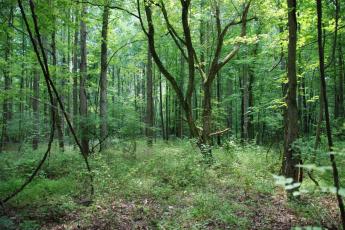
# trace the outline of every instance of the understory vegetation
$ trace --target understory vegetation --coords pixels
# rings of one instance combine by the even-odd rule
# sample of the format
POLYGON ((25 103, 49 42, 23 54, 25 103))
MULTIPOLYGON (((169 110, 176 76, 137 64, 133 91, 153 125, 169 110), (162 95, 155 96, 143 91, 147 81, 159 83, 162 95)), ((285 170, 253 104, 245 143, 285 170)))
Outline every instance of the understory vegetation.
MULTIPOLYGON (((230 140, 221 148, 214 149, 215 162, 210 166, 205 164, 201 155, 193 142, 185 140, 167 142, 160 141, 152 147, 148 147, 144 141, 138 141, 136 151, 128 151, 133 142, 118 143, 104 152, 90 156, 94 177, 95 197, 93 203, 88 203, 85 172, 80 155, 70 145, 63 153, 55 146, 49 158, 37 177, 26 189, 15 197, 4 210, 4 215, 0 219, 0 229, 59 229, 228 229, 287 229, 300 226, 316 226, 335 229, 340 223, 335 199, 328 193, 323 193, 310 179, 306 179, 300 190, 309 191, 298 199, 288 203, 283 189, 275 184, 274 175, 279 175, 281 156, 278 149, 269 149, 252 144, 243 145, 235 140, 230 140)), ((2 171, 1 177, 0 196, 4 197, 7 193, 16 189, 32 171, 41 157, 43 149, 33 151, 25 151, 18 153, 11 151, 1 154, 0 159, 2 171)), ((315 172, 313 176, 323 185, 332 184, 329 169, 322 172, 315 172)))
POLYGON ((25 230, 48 229, 52 230, 209 229, 271 229, 275 230, 302 229, 345 229, 345 0, 39 0, 0 0, 0 230, 25 230))

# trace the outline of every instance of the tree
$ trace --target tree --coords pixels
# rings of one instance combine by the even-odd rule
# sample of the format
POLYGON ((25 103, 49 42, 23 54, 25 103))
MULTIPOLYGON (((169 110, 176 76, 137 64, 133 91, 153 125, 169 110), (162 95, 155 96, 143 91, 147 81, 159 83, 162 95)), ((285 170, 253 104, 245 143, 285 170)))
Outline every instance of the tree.
POLYGON ((108 66, 107 57, 108 49, 107 45, 108 39, 108 29, 109 11, 109 7, 107 6, 108 2, 106 1, 105 0, 105 5, 103 9, 102 32, 101 55, 101 62, 100 85, 100 150, 102 150, 106 148, 106 141, 105 141, 108 135, 107 118, 107 110, 108 112, 107 105, 108 107, 107 101, 108 103, 107 96, 107 87, 108 83, 107 78, 107 72, 108 66))
MULTIPOLYGON (((183 92, 177 81, 175 76, 168 70, 162 61, 157 52, 155 44, 155 28, 152 13, 152 2, 148 1, 144 1, 145 7, 145 12, 148 29, 147 31, 141 17, 139 15, 142 28, 148 39, 149 47, 155 62, 161 72, 169 82, 174 90, 181 105, 185 112, 186 117, 191 137, 198 138, 198 144, 204 155, 208 157, 211 153, 209 148, 212 129, 212 105, 211 101, 212 97, 212 87, 213 83, 216 78, 219 71, 225 65, 236 55, 240 48, 241 44, 236 44, 233 49, 221 59, 225 37, 230 27, 239 24, 241 25, 241 31, 240 36, 244 37, 246 33, 247 17, 250 5, 250 1, 244 6, 240 20, 236 18, 229 22, 222 28, 220 13, 220 2, 215 2, 215 26, 217 30, 216 46, 213 58, 209 64, 208 71, 203 71, 201 66, 205 63, 200 63, 192 39, 191 31, 189 23, 189 14, 191 2, 190 0, 185 1, 181 0, 181 17, 183 34, 183 38, 177 33, 170 21, 164 2, 160 1, 157 5, 161 9, 168 31, 180 52, 187 61, 188 71, 188 82, 186 92, 183 92), (196 71, 199 71, 201 77, 203 93, 202 120, 202 128, 198 128, 193 117, 191 101, 195 86, 195 79, 196 71)), ((137 0, 138 7, 138 11, 140 15, 140 1, 137 0)))
POLYGON ((284 155, 282 170, 284 175, 288 178, 292 178, 295 183, 300 182, 301 168, 296 167, 301 161, 300 156, 298 150, 294 148, 293 144, 298 137, 298 121, 297 94, 297 82, 296 59, 297 29, 297 19, 296 14, 297 0, 287 0, 288 10, 289 43, 288 46, 287 74, 288 81, 287 90, 287 94, 285 99, 287 108, 286 109, 284 120, 285 120, 284 155))
POLYGON ((324 111, 326 123, 326 130, 327 134, 328 146, 330 153, 330 159, 332 166, 334 185, 336 189, 336 195, 341 216, 343 229, 345 229, 345 210, 344 206, 343 199, 339 193, 340 187, 340 183, 338 170, 334 153, 333 152, 333 143, 332 132, 331 128, 329 111, 328 104, 325 75, 324 51, 323 44, 322 17, 322 0, 316 0, 317 8, 317 16, 318 42, 319 64, 320 77, 321 87, 323 97, 324 111))
POLYGON ((10 27, 13 22, 13 7, 11 6, 9 10, 9 17, 6 30, 5 38, 4 59, 5 62, 9 64, 3 69, 4 81, 4 87, 5 97, 3 102, 2 121, 2 131, 1 135, 0 152, 1 152, 5 145, 7 143, 11 140, 10 139, 8 132, 8 125, 12 118, 12 105, 10 96, 11 84, 10 69, 11 63, 10 65, 11 45, 12 39, 10 27))
POLYGON ((79 107, 79 111, 81 118, 80 127, 82 152, 86 157, 89 153, 89 140, 88 131, 89 133, 88 126, 88 108, 86 91, 87 69, 87 53, 86 48, 87 50, 86 38, 87 34, 86 29, 85 17, 87 14, 87 8, 85 4, 83 4, 81 13, 80 28, 80 53, 81 57, 80 64, 80 76, 79 95, 79 99, 80 103, 79 107))
POLYGON ((33 127, 34 127, 33 131, 33 135, 32 146, 35 151, 38 147, 39 142, 40 138, 40 112, 39 110, 40 90, 39 86, 40 82, 40 77, 39 73, 37 69, 35 69, 34 72, 33 91, 34 95, 33 93, 32 103, 34 119, 33 120, 33 127))
POLYGON ((146 123, 145 134, 146 132, 147 142, 149 146, 151 146, 153 142, 154 132, 153 127, 154 129, 154 112, 153 91, 153 85, 152 60, 152 56, 150 51, 148 48, 147 52, 147 56, 146 75, 146 120, 145 118, 146 123))

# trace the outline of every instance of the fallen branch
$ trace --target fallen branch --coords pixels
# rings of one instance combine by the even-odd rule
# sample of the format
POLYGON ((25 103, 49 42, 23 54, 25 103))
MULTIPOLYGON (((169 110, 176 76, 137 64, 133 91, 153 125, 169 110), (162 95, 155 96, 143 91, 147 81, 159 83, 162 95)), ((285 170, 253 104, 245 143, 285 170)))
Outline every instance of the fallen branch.
POLYGON ((227 132, 230 131, 230 128, 227 128, 227 129, 220 131, 219 131, 209 134, 210 137, 218 135, 222 135, 227 132))

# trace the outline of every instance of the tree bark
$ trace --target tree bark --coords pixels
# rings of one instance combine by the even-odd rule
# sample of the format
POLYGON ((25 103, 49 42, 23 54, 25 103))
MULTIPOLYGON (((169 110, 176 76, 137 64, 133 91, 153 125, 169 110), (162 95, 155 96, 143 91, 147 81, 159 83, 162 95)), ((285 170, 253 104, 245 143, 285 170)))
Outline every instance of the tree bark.
POLYGON ((108 135, 107 118, 107 110, 108 112, 107 103, 107 85, 108 87, 107 72, 108 67, 107 60, 107 56, 108 50, 107 46, 108 36, 108 29, 109 11, 109 7, 105 4, 103 11, 102 35, 101 54, 101 62, 100 85, 100 150, 104 150, 106 148, 107 144, 108 143, 104 140, 106 139, 108 135))
POLYGON ((326 130, 328 142, 328 145, 330 153, 330 160, 332 165, 333 179, 334 185, 337 191, 336 198, 337 196, 338 206, 340 211, 340 215, 342 220, 342 226, 345 230, 345 210, 343 201, 342 196, 338 193, 340 188, 340 183, 338 170, 334 153, 333 152, 333 144, 331 126, 330 122, 330 118, 328 104, 327 92, 325 76, 324 50, 322 39, 323 39, 322 24, 322 0, 316 0, 317 6, 317 11, 318 21, 317 25, 318 31, 318 40, 319 62, 320 78, 323 97, 325 117, 326 123, 326 130))
MULTIPOLYGON (((61 151, 64 151, 64 134, 62 124, 62 117, 60 116, 58 107, 54 108, 56 109, 55 113, 56 119, 55 117, 57 135, 58 137, 59 147, 61 151)), ((54 24, 54 30, 51 35, 52 41, 51 46, 52 50, 51 55, 52 53, 52 61, 53 67, 54 67, 52 72, 53 78, 56 78, 57 68, 57 61, 56 42, 56 28, 54 24)), ((57 103, 56 98, 54 99, 55 103, 56 105, 57 103)))
POLYGON ((248 106, 249 100, 249 82, 248 69, 248 65, 242 65, 242 77, 240 83, 241 81, 241 95, 242 93, 241 102, 241 138, 243 142, 243 140, 247 140, 249 139, 248 128, 249 117, 248 116, 248 110, 249 104, 248 106))
POLYGON ((12 105, 10 97, 11 83, 10 72, 9 70, 11 65, 10 61, 11 49, 11 44, 12 40, 10 28, 13 20, 13 8, 11 7, 9 14, 8 27, 5 35, 6 37, 6 44, 4 48, 4 61, 5 61, 7 65, 4 69, 3 71, 4 79, 4 91, 5 95, 3 103, 2 132, 1 136, 0 151, 1 152, 4 147, 10 140, 10 138, 8 134, 8 125, 12 117, 12 108, 11 110, 12 105))
POLYGON ((160 105, 159 110, 160 108, 159 114, 160 112, 161 127, 163 140, 166 140, 166 136, 164 120, 163 107, 163 101, 162 86, 162 82, 161 73, 159 73, 159 107, 160 105))
POLYGON ((72 92, 73 110, 73 125, 76 130, 80 130, 78 128, 79 123, 78 118, 78 72, 77 74, 78 68, 78 45, 79 29, 77 25, 79 16, 78 18, 79 13, 77 9, 75 13, 76 14, 75 23, 76 26, 74 34, 73 55, 72 59, 73 65, 72 71, 73 77, 73 88, 72 92))
POLYGON ((153 86, 152 61, 152 56, 149 48, 148 47, 147 54, 147 58, 146 75, 147 79, 146 84, 146 130, 147 144, 151 147, 153 143, 154 131, 154 114, 153 93, 153 86))
MULTIPOLYGON (((217 82, 216 86, 217 92, 217 106, 219 110, 221 107, 222 98, 221 95, 222 91, 221 93, 221 75, 219 72, 217 79, 216 84, 217 82)), ((221 135, 217 135, 217 145, 220 146, 221 144, 221 135)))
POLYGON ((33 96, 32 105, 34 118, 33 121, 33 135, 32 146, 35 151, 38 147, 39 142, 40 138, 40 118, 39 107, 39 103, 40 97, 39 99, 40 94, 39 83, 40 77, 39 73, 37 69, 35 69, 34 72, 33 91, 33 96))
POLYGON ((344 99, 344 73, 345 75, 344 69, 343 56, 341 43, 341 39, 339 38, 338 54, 339 58, 338 57, 339 65, 338 63, 339 69, 338 84, 339 100, 338 98, 339 110, 339 117, 344 118, 345 118, 344 99))
POLYGON ((80 128, 81 134, 81 138, 82 154, 86 157, 89 153, 89 148, 88 125, 88 115, 87 96, 86 91, 87 69, 87 49, 86 45, 87 33, 86 28, 85 17, 87 13, 87 8, 83 3, 83 7, 81 15, 80 28, 80 50, 81 54, 80 67, 80 76, 79 97, 80 103, 79 112, 81 117, 80 128))
MULTIPOLYGON (((231 129, 233 129, 233 101, 231 98, 230 100, 228 108, 227 123, 227 127, 230 128, 230 132, 232 133, 235 132, 231 129)), ((234 80, 230 79, 228 81, 228 97, 232 98, 233 92, 233 81, 234 80)))
POLYGON ((285 99, 287 105, 285 123, 284 151, 284 157, 282 170, 285 177, 292 178, 294 183, 300 182, 300 168, 296 167, 300 162, 300 156, 298 151, 293 147, 293 143, 295 142, 298 137, 298 121, 297 94, 297 84, 296 61, 297 30, 296 4, 296 0, 287 0, 288 8, 288 18, 289 34, 288 57, 287 65, 288 87, 287 94, 285 99))

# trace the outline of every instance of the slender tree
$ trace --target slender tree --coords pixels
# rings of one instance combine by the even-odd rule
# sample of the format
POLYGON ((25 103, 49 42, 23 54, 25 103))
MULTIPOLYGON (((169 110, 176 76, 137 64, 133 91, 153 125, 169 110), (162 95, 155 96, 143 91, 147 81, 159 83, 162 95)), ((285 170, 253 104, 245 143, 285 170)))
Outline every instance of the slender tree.
POLYGON ((338 193, 340 188, 340 183, 338 170, 334 153, 333 152, 333 145, 332 132, 331 128, 329 111, 328 104, 325 75, 324 51, 323 39, 322 22, 322 0, 316 0, 317 8, 317 16, 318 20, 317 21, 318 41, 319 63, 320 79, 323 98, 325 116, 327 137, 330 154, 330 159, 332 166, 334 185, 337 191, 336 195, 342 221, 342 226, 345 230, 345 210, 343 200, 340 194, 338 193))
POLYGON ((40 94, 40 90, 39 86, 40 82, 40 77, 39 73, 37 69, 35 69, 34 72, 33 91, 33 96, 32 105, 34 118, 33 121, 33 128, 34 126, 33 135, 32 146, 35 151, 38 147, 39 142, 40 138, 40 120, 39 103, 40 97, 39 99, 40 94))
POLYGON ((146 127, 145 131, 148 145, 150 146, 153 144, 154 130, 153 131, 154 125, 154 112, 153 91, 153 78, 152 65, 153 65, 152 61, 152 57, 150 49, 148 47, 147 55, 146 76, 146 120, 146 127))
POLYGON ((105 5, 103 10, 102 31, 101 55, 101 62, 100 85, 100 123, 100 150, 102 150, 106 148, 106 143, 108 143, 104 140, 106 139, 108 135, 107 118, 108 105, 107 94, 107 87, 108 83, 107 78, 107 70, 108 68, 107 59, 108 47, 107 49, 108 35, 108 31, 109 11, 109 7, 107 6, 108 2, 106 1, 105 0, 105 5))
POLYGON ((80 127, 82 152, 86 157, 89 153, 89 138, 88 131, 89 133, 88 126, 88 112, 87 95, 86 91, 87 71, 87 53, 86 49, 87 49, 86 44, 87 34, 86 27, 85 18, 87 14, 87 8, 85 4, 83 4, 82 8, 80 24, 80 50, 81 54, 80 67, 80 72, 79 95, 79 99, 80 103, 79 107, 79 111, 81 118, 80 127))

